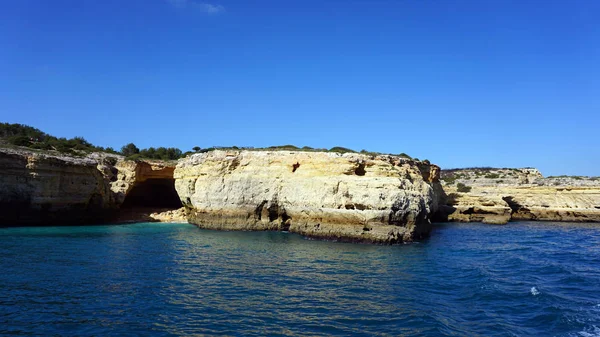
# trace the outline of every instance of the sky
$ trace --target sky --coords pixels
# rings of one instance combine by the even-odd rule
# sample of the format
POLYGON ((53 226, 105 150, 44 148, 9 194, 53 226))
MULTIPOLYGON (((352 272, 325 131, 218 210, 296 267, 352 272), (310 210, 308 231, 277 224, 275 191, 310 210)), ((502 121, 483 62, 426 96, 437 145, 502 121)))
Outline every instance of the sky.
POLYGON ((600 175, 600 1, 588 0, 543 1, 501 0, 258 0, 254 1, 226 0, 21 0, 0 2, 0 122, 29 124, 57 137, 83 136, 93 144, 118 148, 132 141, 139 147, 179 147, 185 152, 195 146, 265 146, 289 144, 324 148, 337 146, 389 153, 405 153, 447 168, 481 166, 504 167, 537 167, 545 175, 600 175))

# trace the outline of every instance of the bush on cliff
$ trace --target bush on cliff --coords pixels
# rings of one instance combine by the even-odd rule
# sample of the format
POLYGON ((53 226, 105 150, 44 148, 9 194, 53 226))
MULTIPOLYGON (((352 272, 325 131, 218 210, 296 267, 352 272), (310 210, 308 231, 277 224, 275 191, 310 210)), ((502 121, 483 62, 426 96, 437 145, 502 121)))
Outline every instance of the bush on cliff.
POLYGON ((182 157, 183 155, 182 151, 177 148, 170 148, 160 147, 156 148, 152 147, 145 149, 140 149, 132 143, 122 146, 121 153, 128 158, 126 159, 133 160, 149 159, 162 160, 176 160, 182 157))
POLYGON ((289 145, 275 146, 271 146, 266 149, 273 150, 282 150, 293 151, 297 151, 301 149, 293 145, 291 145, 287 144, 289 145))
POLYGON ((471 187, 466 185, 462 183, 458 183, 457 186, 457 191, 463 193, 468 193, 470 192, 472 188, 471 187))
POLYGON ((8 142, 14 145, 21 146, 29 146, 31 143, 31 141, 29 137, 25 136, 13 136, 8 138, 8 142))
POLYGON ((105 151, 104 148, 93 145, 82 137, 75 137, 70 139, 64 138, 58 138, 47 134, 36 128, 20 124, 0 123, 0 138, 6 139, 8 143, 17 146, 22 146, 42 150, 54 150, 64 153, 77 154, 82 152, 105 151))
POLYGON ((329 152, 344 153, 355 153, 357 152, 351 149, 338 146, 337 146, 328 150, 329 152))
POLYGON ((134 144, 132 143, 131 143, 124 145, 121 149, 121 154, 127 157, 137 154, 141 153, 140 152, 139 148, 134 144))
MULTIPOLYGON (((129 159, 136 160, 146 159, 167 160, 176 160, 190 154, 197 153, 203 153, 215 150, 277 150, 319 152, 350 153, 357 153, 353 149, 337 146, 330 149, 322 148, 314 148, 307 146, 301 148, 290 144, 277 146, 271 146, 266 148, 240 147, 235 146, 227 147, 216 146, 204 149, 198 146, 193 147, 193 152, 183 152, 177 148, 167 148, 163 147, 155 148, 140 149, 133 143, 125 144, 118 153, 111 147, 104 148, 100 146, 95 146, 82 137, 75 137, 70 139, 64 138, 58 138, 45 133, 38 129, 33 127, 21 124, 0 123, 0 139, 12 145, 27 147, 32 149, 43 150, 56 151, 67 154, 80 156, 92 152, 105 152, 115 154, 121 154, 129 159)), ((386 153, 363 151, 362 149, 361 153, 369 155, 382 155, 386 153)), ((398 156, 410 159, 412 158, 404 153, 400 153, 398 156)))

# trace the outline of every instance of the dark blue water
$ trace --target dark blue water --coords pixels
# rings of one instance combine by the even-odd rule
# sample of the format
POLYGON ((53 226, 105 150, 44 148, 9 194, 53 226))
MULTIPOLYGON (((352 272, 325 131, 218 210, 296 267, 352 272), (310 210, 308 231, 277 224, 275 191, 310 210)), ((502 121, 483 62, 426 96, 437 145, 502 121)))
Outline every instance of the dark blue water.
POLYGON ((505 226, 474 224, 446 224, 436 226, 430 239, 421 243, 397 246, 380 246, 311 241, 292 234, 269 232, 224 232, 201 230, 191 225, 143 224, 120 226, 29 228, 0 229, 0 335, 120 336, 247 335, 289 335, 516 336, 600 336, 600 225, 536 223, 515 223, 505 226))

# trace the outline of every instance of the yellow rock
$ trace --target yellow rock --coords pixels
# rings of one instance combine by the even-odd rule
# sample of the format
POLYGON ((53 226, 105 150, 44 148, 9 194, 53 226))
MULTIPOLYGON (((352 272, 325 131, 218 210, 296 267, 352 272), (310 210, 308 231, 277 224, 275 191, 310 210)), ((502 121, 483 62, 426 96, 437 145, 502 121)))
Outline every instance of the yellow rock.
POLYGON ((433 185, 438 184, 439 167, 395 156, 372 156, 350 153, 343 154, 319 152, 273 151, 225 151, 217 150, 180 160, 175 170, 175 187, 184 205, 190 212, 189 221, 202 227, 231 230, 287 230, 308 236, 337 240, 388 243, 408 241, 428 235, 430 228, 430 217, 437 207, 437 198, 433 185))

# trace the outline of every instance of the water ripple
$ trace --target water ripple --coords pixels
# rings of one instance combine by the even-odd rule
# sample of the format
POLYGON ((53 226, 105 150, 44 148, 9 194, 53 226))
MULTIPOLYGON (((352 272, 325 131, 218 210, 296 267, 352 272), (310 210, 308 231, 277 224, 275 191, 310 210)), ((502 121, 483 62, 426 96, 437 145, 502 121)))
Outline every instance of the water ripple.
POLYGON ((120 226, 18 228, 0 229, 0 326, 0 335, 123 336, 180 336, 195 335, 294 336, 298 335, 453 336, 600 336, 600 226, 525 222, 503 226, 442 224, 435 227, 430 239, 418 244, 390 247, 313 241, 292 234, 268 232, 248 233, 201 230, 191 225, 143 224, 120 226))

